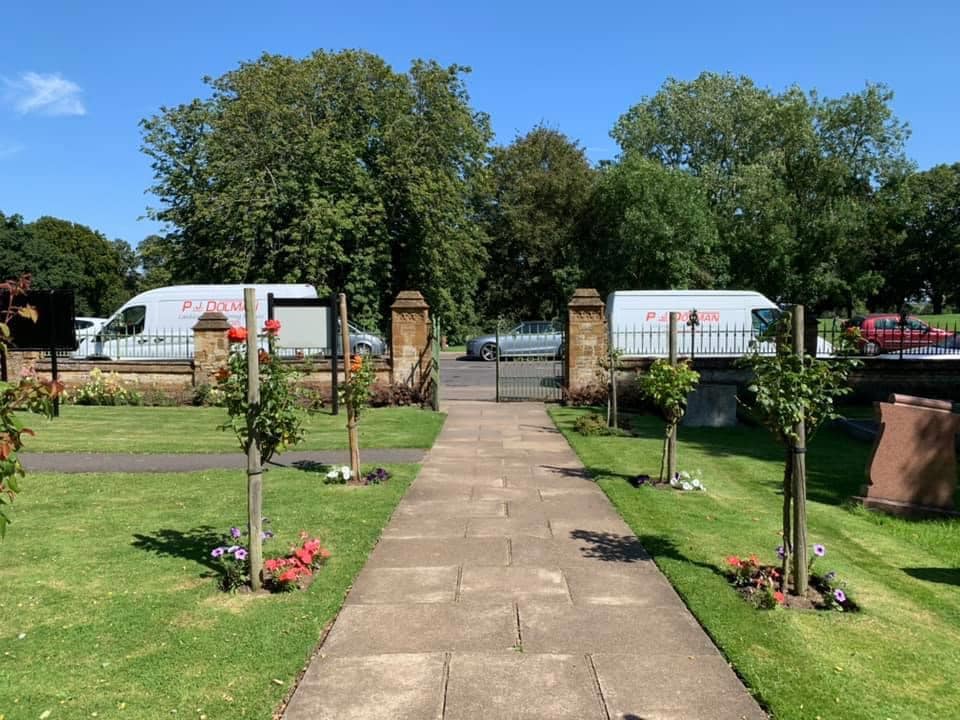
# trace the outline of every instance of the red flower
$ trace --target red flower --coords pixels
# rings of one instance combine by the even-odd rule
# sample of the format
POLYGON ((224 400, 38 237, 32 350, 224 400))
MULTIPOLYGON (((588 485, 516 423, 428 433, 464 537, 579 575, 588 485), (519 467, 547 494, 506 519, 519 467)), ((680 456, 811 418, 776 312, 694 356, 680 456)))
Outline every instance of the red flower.
POLYGON ((297 573, 294 569, 290 569, 281 574, 277 579, 281 582, 291 582, 297 580, 297 573))
POLYGON ((734 567, 740 567, 742 564, 742 562, 738 556, 728 556, 726 559, 727 564, 734 567))
POLYGON ((783 593, 779 591, 774 591, 774 598, 778 604, 785 604, 785 597, 783 593))
POLYGON ((247 330, 242 326, 232 326, 227 333, 228 341, 238 343, 246 341, 247 336, 247 330))
POLYGON ((216 372, 215 377, 217 381, 221 382, 226 381, 230 377, 231 373, 230 369, 226 367, 222 367, 216 372))
POLYGON ((268 319, 264 325, 264 330, 267 334, 274 335, 278 335, 281 325, 279 321, 274 319, 268 319))
POLYGON ((359 355, 354 355, 351 359, 351 373, 357 373, 362 369, 363 361, 362 357, 359 355))
POLYGON ((258 359, 260 364, 267 364, 271 361, 271 357, 267 351, 261 349, 258 354, 258 359))
POLYGON ((313 561, 314 553, 304 548, 300 548, 295 551, 295 555, 304 565, 309 566, 313 561))

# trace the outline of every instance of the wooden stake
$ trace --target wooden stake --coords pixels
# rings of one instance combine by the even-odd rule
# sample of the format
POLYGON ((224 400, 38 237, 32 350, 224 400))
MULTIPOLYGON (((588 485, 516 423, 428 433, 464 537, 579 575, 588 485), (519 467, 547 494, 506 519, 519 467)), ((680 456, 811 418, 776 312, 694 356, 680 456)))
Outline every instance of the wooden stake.
MULTIPOLYGON (((667 439, 667 481, 673 478, 677 471, 677 424, 675 419, 671 418, 667 439)), ((678 362, 678 323, 679 313, 675 312, 669 312, 669 361, 671 366, 676 366, 678 362)))
POLYGON ((254 421, 260 409, 260 388, 258 332, 256 317, 256 294, 254 288, 245 288, 244 293, 248 381, 247 395, 248 405, 248 421, 249 434, 247 448, 248 501, 249 560, 251 585, 254 591, 261 589, 262 556, 262 473, 260 440, 254 421))
MULTIPOLYGON (((801 596, 805 594, 808 583, 808 562, 806 524, 806 485, 805 464, 806 442, 805 422, 802 418, 794 429, 796 437, 792 454, 792 482, 793 524, 792 528, 793 540, 792 544, 794 589, 796 594, 801 596)), ((794 350, 801 359, 804 357, 804 306, 796 305, 793 310, 793 341, 794 350)))
MULTIPOLYGON (((356 410, 351 403, 347 403, 347 409, 348 421, 347 425, 350 454, 350 465, 353 479, 358 480, 360 472, 360 464, 358 438, 356 410)), ((340 293, 338 297, 342 344, 344 357, 344 376, 345 384, 349 385, 351 376, 351 361, 347 307, 347 301, 345 293, 340 293)))

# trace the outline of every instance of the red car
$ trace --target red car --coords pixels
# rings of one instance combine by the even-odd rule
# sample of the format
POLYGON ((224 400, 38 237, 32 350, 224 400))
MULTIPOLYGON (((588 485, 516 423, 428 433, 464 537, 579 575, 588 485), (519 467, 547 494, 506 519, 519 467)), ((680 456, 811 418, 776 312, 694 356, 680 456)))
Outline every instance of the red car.
POLYGON ((888 352, 896 352, 901 348, 906 349, 926 347, 938 344, 953 336, 952 332, 931 326, 913 316, 907 316, 906 326, 901 326, 899 314, 871 314, 866 316, 855 317, 845 324, 845 328, 858 327, 860 334, 860 343, 864 354, 873 355, 888 352))

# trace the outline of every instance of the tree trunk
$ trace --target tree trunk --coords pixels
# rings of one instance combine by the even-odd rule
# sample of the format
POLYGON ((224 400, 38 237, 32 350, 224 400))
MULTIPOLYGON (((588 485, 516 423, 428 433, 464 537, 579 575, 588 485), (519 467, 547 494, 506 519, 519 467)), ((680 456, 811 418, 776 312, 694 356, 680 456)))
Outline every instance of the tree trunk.
POLYGON ((668 481, 676 476, 677 468, 677 423, 671 422, 669 426, 667 438, 667 467, 668 481))
POLYGON ((256 297, 254 288, 244 288, 245 320, 247 331, 246 345, 248 378, 247 396, 248 404, 247 472, 248 482, 248 534, 249 546, 248 553, 251 589, 257 592, 261 587, 262 557, 262 470, 260 441, 254 421, 260 410, 259 350, 257 337, 258 329, 256 321, 256 297))
MULTIPOLYGON (((801 596, 806 592, 808 581, 806 517, 806 484, 805 469, 806 435, 805 422, 802 418, 793 430, 796 437, 792 450, 793 522, 793 574, 795 594, 801 596)), ((804 309, 801 304, 794 308, 793 327, 794 351, 803 358, 804 346, 804 309)))
POLYGON ((781 559, 781 567, 780 592, 787 592, 789 586, 788 582, 791 556, 792 552, 791 524, 792 476, 792 447, 788 442, 785 451, 785 461, 783 481, 782 539, 783 555, 781 559))

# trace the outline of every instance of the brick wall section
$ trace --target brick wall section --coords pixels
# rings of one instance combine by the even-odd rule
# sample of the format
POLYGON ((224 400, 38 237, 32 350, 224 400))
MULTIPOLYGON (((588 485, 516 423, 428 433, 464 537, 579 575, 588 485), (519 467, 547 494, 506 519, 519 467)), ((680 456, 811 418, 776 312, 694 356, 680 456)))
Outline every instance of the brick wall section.
POLYGON ((428 305, 420 292, 413 290, 406 290, 399 293, 391 308, 391 358, 393 366, 393 382, 409 386, 417 390, 422 390, 429 379, 429 371, 431 359, 431 349, 430 345, 431 325, 428 305))
POLYGON ((218 312, 207 312, 202 314, 193 328, 194 340, 193 385, 198 387, 202 385, 215 385, 215 380, 214 376, 218 369, 226 365, 229 357, 229 342, 226 335, 230 325, 225 315, 218 312))
POLYGON ((600 366, 600 362, 607 354, 607 333, 605 313, 605 305, 596 289, 577 289, 568 305, 567 344, 565 352, 565 374, 567 387, 574 391, 596 385, 598 380, 597 371, 600 366))

